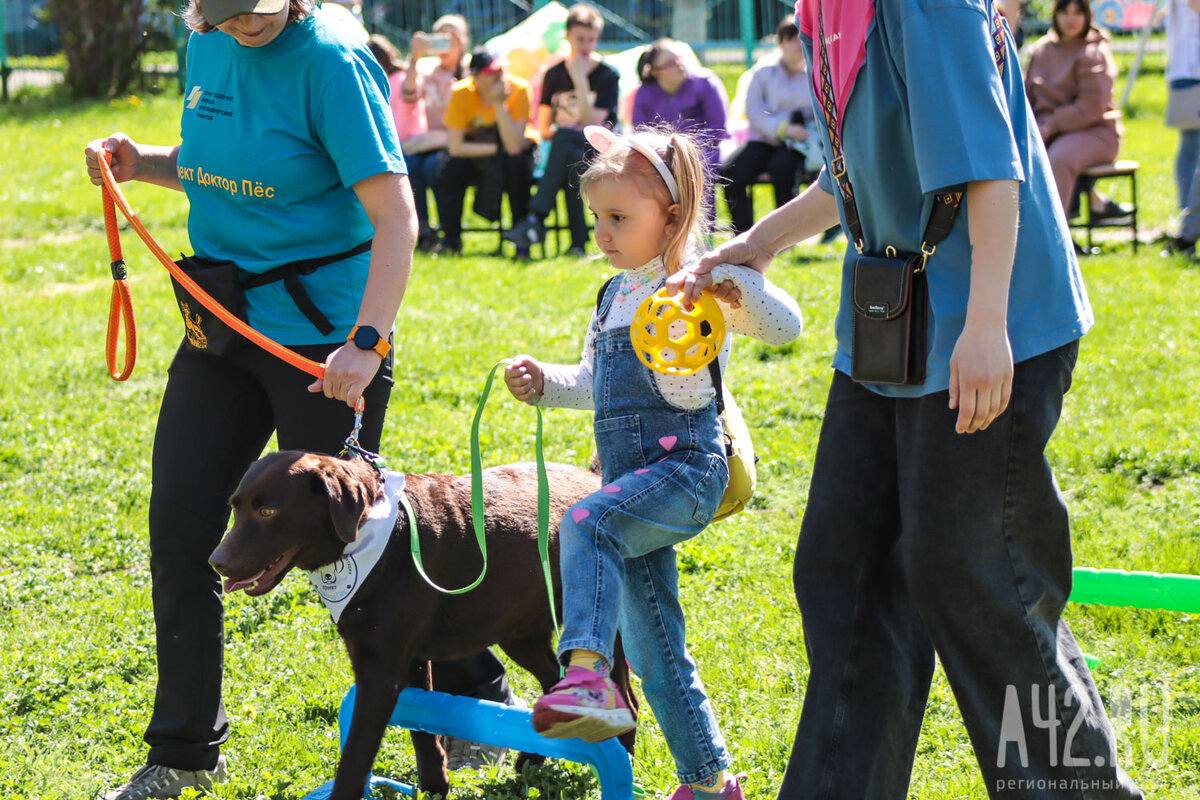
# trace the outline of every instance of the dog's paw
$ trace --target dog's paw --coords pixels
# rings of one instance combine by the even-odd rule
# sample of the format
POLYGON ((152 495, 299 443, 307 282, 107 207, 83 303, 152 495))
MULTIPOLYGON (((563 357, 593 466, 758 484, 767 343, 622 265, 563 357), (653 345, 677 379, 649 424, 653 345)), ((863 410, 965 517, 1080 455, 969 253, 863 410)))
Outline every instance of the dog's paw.
POLYGON ((518 755, 514 763, 514 769, 517 774, 522 774, 526 765, 530 765, 535 766, 543 764, 546 760, 546 756, 538 754, 521 752, 518 755))

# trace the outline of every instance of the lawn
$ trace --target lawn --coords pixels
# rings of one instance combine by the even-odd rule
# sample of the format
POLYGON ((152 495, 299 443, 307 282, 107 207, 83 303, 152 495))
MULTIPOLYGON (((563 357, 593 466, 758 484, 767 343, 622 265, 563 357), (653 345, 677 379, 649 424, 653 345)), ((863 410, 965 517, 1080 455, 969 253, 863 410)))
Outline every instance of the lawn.
MULTIPOLYGON (((84 142, 119 129, 147 143, 177 140, 178 94, 79 104, 52 95, 23 94, 0 108, 0 334, 8 355, 0 364, 0 670, 0 797, 85 799, 128 776, 145 758, 141 737, 152 699, 155 669, 145 522, 153 422, 166 368, 182 333, 166 275, 130 232, 124 238, 139 316, 139 363, 131 380, 116 384, 105 375, 103 344, 110 282, 99 195, 82 174, 84 142)), ((692 645, 750 796, 773 798, 790 747, 807 677, 800 622, 790 590, 791 563, 830 371, 840 247, 805 244, 781 257, 771 276, 796 296, 805 312, 806 332, 787 348, 740 342, 728 378, 755 433, 761 482, 751 510, 714 526, 679 552, 692 645)), ((1050 454, 1072 511, 1078 565, 1200 574, 1200 304, 1200 268, 1144 245, 1135 257, 1118 233, 1082 265, 1098 322, 1087 338, 1050 454)), ((556 259, 519 263, 490 254, 495 239, 476 235, 462 258, 419 257, 397 326, 397 380, 382 449, 393 467, 411 471, 467 471, 470 416, 490 364, 519 351, 559 360, 575 359, 597 287, 609 272, 606 262, 556 259)), ((233 732, 227 747, 233 778, 215 792, 220 798, 299 798, 332 776, 337 758, 336 712, 351 679, 341 643, 303 575, 293 575, 265 598, 227 598, 226 701, 233 732)), ((1067 616, 1084 649, 1100 659, 1096 679, 1119 731, 1122 763, 1152 798, 1200 798, 1200 621, 1194 614, 1072 605, 1067 616)), ((1175 211, 1171 170, 1176 135, 1161 124, 1165 95, 1161 65, 1149 62, 1137 84, 1127 116, 1123 157, 1137 159, 1143 228, 1164 229, 1175 211)), ((934 800, 987 797, 951 693, 938 670, 916 761, 912 796, 934 800)), ((554 763, 518 780, 507 767, 454 774, 457 798, 599 796, 586 769, 554 763)), ((503 396, 491 404, 484 421, 484 458, 489 465, 531 458, 534 419, 530 410, 503 396)), ((136 184, 127 193, 142 219, 169 253, 186 250, 186 206, 180 194, 136 184)), ((546 452, 555 460, 583 465, 592 451, 588 414, 553 409, 547 413, 546 452)), ((641 725, 634 777, 655 798, 674 788, 673 767, 651 714, 641 725)), ((414 768, 406 735, 389 734, 377 772, 410 779, 414 768)), ((519 693, 534 699, 532 680, 515 673, 519 693)))

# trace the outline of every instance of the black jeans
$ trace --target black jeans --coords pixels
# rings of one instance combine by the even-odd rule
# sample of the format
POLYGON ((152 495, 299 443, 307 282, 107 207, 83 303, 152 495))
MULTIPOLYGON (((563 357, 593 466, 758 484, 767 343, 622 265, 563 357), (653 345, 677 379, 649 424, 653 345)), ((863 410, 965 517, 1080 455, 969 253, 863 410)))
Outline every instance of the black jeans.
POLYGON ((563 191, 571 237, 572 247, 586 247, 589 236, 589 229, 579 188, 579 179, 587 165, 587 157, 593 150, 586 140, 582 131, 569 128, 558 128, 550 140, 550 148, 544 172, 537 185, 537 193, 530 205, 530 211, 543 221, 556 206, 558 191, 563 191))
POLYGON ((473 183, 477 185, 476 206, 477 213, 484 211, 479 207, 481 195, 496 196, 494 211, 490 208, 480 215, 492 220, 491 213, 499 214, 499 195, 501 191, 508 195, 513 219, 518 220, 528 214, 531 194, 532 158, 527 151, 512 157, 501 148, 496 155, 483 158, 465 158, 449 157, 442 167, 438 181, 438 210, 445 243, 452 246, 461 246, 463 206, 467 187, 473 183))
POLYGON ((810 669, 800 723, 779 798, 905 799, 936 658, 942 662, 992 798, 1139 798, 1143 796, 1115 762, 1116 738, 1080 651, 1061 615, 1071 589, 1072 562, 1067 509, 1043 452, 1058 420, 1078 351, 1077 342, 1016 364, 1010 407, 984 431, 957 435, 945 390, 915 399, 887 399, 835 372, 828 399, 793 571, 810 669))
MULTIPOLYGON (((158 662, 158 679, 153 714, 144 737, 150 748, 148 762, 186 770, 213 769, 229 730, 221 698, 224 640, 221 582, 207 560, 224 533, 230 515, 228 500, 244 473, 276 431, 280 448, 338 454, 353 425, 354 411, 343 403, 306 391, 314 378, 250 344, 228 356, 215 356, 179 349, 171 365, 157 424, 152 460, 152 487, 149 516, 152 586, 158 662)), ((502 664, 486 650, 458 669, 459 684, 443 690, 500 700, 507 696, 502 664)), ((390 355, 366 390, 361 445, 377 451, 392 384, 392 360, 390 355)), ((319 363, 338 346, 327 344, 292 348, 319 363)))
POLYGON ((796 196, 796 188, 799 171, 803 165, 804 156, 793 148, 759 141, 748 141, 732 155, 728 161, 720 167, 720 176, 725 182, 724 191, 735 233, 741 233, 749 229, 754 223, 753 203, 750 193, 753 184, 762 172, 768 172, 771 178, 777 207, 784 205, 796 196))

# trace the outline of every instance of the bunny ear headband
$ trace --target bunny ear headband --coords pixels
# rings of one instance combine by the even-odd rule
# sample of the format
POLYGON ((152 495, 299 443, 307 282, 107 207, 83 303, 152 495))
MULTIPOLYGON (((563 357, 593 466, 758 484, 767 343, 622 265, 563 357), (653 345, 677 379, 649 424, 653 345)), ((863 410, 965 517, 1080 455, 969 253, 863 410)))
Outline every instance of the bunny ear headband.
POLYGON ((585 127, 584 134, 588 142, 600 153, 605 153, 615 146, 626 146, 644 156, 657 170, 670 192, 673 202, 677 204, 681 203, 679 187, 674 177, 664 161, 654 149, 641 142, 633 135, 623 137, 619 136, 609 129, 601 126, 590 125, 585 127))

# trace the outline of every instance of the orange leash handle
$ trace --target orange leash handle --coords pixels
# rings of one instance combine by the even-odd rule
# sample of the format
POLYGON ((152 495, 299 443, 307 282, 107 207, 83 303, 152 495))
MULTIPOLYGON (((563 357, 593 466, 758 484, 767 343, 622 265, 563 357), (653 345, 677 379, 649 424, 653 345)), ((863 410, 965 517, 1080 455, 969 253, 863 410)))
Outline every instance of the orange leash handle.
POLYGON ((116 381, 124 381, 132 374, 136 360, 136 323, 130 287, 124 262, 116 219, 114 202, 106 191, 103 195, 105 224, 108 235, 113 283, 106 337, 106 363, 110 376, 116 381), (119 333, 123 322, 125 333, 125 358, 122 368, 117 369, 117 357, 119 333))
MULTIPOLYGON (((269 338, 232 314, 181 270, 145 229, 121 191, 112 173, 110 164, 111 154, 102 150, 98 161, 104 185, 105 217, 111 253, 120 254, 119 232, 117 228, 115 210, 110 212, 110 203, 119 208, 137 234, 173 277, 207 309, 236 331, 260 347, 295 367, 321 380, 325 371, 324 365, 304 357, 269 338)), ((132 303, 128 319, 132 320, 132 303)), ((118 258, 114 254, 114 264, 118 258)))

